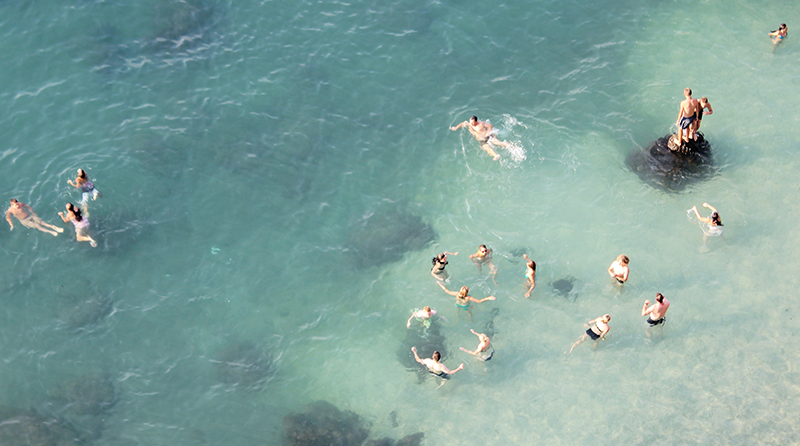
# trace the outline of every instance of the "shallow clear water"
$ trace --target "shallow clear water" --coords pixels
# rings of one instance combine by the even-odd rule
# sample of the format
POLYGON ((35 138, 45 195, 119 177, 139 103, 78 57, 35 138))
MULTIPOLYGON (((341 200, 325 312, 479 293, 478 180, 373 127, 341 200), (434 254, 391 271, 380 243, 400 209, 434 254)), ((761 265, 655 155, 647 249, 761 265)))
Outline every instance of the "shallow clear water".
POLYGON ((791 37, 775 50, 765 33, 798 16, 790 1, 753 5, 726 2, 507 2, 490 6, 471 1, 333 2, 76 2, 0 3, 0 30, 6 63, 0 73, 2 187, 6 199, 17 197, 54 224, 65 203, 80 199, 67 182, 81 166, 105 195, 88 207, 97 249, 75 241, 71 226, 59 238, 20 227, 0 233, 3 252, 0 395, 2 406, 65 415, 53 400, 65 383, 88 376, 107 375, 116 388, 115 403, 86 434, 98 445, 277 444, 284 416, 320 399, 355 412, 371 423, 371 437, 399 437, 423 430, 426 444, 792 444, 798 442, 797 329, 794 307, 800 215, 797 167, 800 51, 791 37), (627 155, 672 131, 684 87, 710 99, 715 111, 701 127, 714 149, 715 176, 671 194, 646 185, 624 164, 627 155), (449 353, 444 364, 467 367, 440 389, 434 379, 422 380, 398 360, 410 311, 425 304, 439 310, 449 353), (494 294, 498 300, 475 306, 471 322, 429 276, 430 257, 443 250, 460 252, 449 259, 450 288, 468 285, 476 298, 494 294), (474 114, 491 121, 516 148, 494 163, 466 132, 446 129, 474 114), (705 201, 719 208, 725 226, 724 237, 707 241, 685 211, 705 201), (257 386, 221 365, 241 352, 262 352, 266 381, 257 386), (669 322, 649 339, 639 310, 658 291, 671 300, 669 322), (611 312, 611 334, 593 350, 590 342, 565 355, 589 319, 611 312), (468 329, 493 329, 494 359, 484 365, 458 350, 478 343, 468 329), (482 242, 494 248, 498 284, 478 272, 468 258, 482 242), (610 283, 605 270, 620 252, 631 257, 631 278, 622 291, 610 283), (523 251, 537 262, 537 288, 525 300, 523 251), (573 277, 575 289, 566 298, 553 291, 552 281, 573 277))

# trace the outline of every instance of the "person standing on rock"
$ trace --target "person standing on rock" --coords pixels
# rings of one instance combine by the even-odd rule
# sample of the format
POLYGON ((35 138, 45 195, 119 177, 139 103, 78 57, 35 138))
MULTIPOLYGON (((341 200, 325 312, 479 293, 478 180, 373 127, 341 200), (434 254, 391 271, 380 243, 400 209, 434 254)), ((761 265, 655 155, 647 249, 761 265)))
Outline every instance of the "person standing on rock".
POLYGON ((681 145, 684 143, 694 139, 694 127, 693 123, 697 114, 698 101, 692 98, 692 90, 689 88, 684 88, 684 94, 685 100, 680 103, 679 110, 679 114, 676 123, 678 130, 675 139, 676 144, 681 145))

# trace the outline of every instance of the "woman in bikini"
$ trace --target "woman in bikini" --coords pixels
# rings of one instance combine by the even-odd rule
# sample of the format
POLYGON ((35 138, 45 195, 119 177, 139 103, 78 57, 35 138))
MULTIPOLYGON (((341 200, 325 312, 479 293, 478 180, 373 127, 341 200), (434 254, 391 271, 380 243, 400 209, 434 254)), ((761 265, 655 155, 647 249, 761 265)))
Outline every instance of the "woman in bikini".
MULTIPOLYGON (((600 340, 605 340, 605 336, 611 328, 607 325, 611 318, 609 314, 596 318, 584 325, 588 328, 586 331, 572 346, 569 352, 570 354, 574 348, 582 343, 588 338, 590 338, 595 341, 600 340)), ((594 348, 596 348, 597 342, 595 342, 594 348)))
POLYGON ((705 225, 701 225, 704 235, 704 245, 708 237, 713 236, 721 236, 723 232, 723 226, 717 209, 707 203, 703 203, 703 206, 713 211, 709 218, 703 217, 700 215, 696 206, 691 209, 700 222, 707 224, 705 225))
POLYGON ((439 254, 432 259, 432 264, 431 275, 435 278, 440 281, 445 282, 449 279, 449 274, 445 270, 445 268, 448 263, 447 259, 447 255, 458 255, 458 252, 454 253, 449 252, 445 251, 445 252, 439 254))
POLYGON ((421 327, 425 327, 426 328, 430 327, 431 321, 431 317, 437 314, 436 310, 432 310, 428 305, 419 310, 415 310, 410 317, 407 322, 407 328, 410 329, 412 320, 415 319, 419 322, 421 327))
POLYGON ((472 319, 472 315, 470 306, 470 302, 481 303, 487 301, 496 299, 493 295, 482 299, 477 299, 469 295, 469 288, 466 286, 461 287, 459 292, 452 291, 448 289, 440 282, 438 282, 439 286, 447 293, 456 297, 457 315, 463 309, 467 311, 472 319))
POLYGON ((780 25, 778 30, 770 32, 769 35, 772 38, 773 44, 777 44, 787 37, 788 31, 787 25, 784 23, 780 25))
POLYGON ((102 194, 95 188, 93 183, 89 181, 86 172, 82 169, 77 169, 77 176, 75 180, 68 180, 69 184, 82 190, 82 197, 81 202, 85 206, 88 202, 89 195, 91 195, 93 201, 102 196, 102 194))
POLYGON ((529 298, 532 291, 536 285, 535 281, 536 269, 536 263, 529 258, 524 253, 523 256, 527 262, 527 268, 525 273, 525 277, 527 281, 526 286, 530 286, 525 295, 526 298, 529 298))
POLYGON ((97 245, 96 241, 89 236, 89 221, 82 216, 80 209, 76 208, 72 203, 67 203, 66 207, 67 213, 59 212, 59 215, 65 223, 71 221, 75 227, 77 241, 89 241, 92 247, 96 247, 97 245))

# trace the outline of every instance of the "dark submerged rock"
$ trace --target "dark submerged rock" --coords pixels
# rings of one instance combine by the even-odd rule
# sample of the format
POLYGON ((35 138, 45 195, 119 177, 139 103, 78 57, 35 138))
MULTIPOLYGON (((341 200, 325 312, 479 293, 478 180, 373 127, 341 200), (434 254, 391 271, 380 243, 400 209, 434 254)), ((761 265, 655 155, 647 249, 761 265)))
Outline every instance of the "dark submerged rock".
POLYGON ((424 432, 417 432, 419 433, 412 434, 404 437, 397 442, 395 446, 419 446, 421 442, 424 437, 424 432))
POLYGON ((427 224, 418 216, 412 214, 398 205, 382 208, 368 215, 361 218, 352 224, 344 245, 353 261, 358 268, 365 268, 382 265, 400 260, 405 252, 421 250, 438 238, 437 234, 431 226, 427 224))
POLYGON ((63 405, 62 416, 77 416, 90 415, 97 416, 105 414, 117 402, 117 397, 114 384, 108 375, 90 375, 75 380, 60 387, 53 393, 54 401, 63 405))
POLYGON ((573 301, 578 297, 572 293, 574 288, 574 284, 576 279, 570 276, 563 278, 559 279, 551 283, 552 288, 554 289, 555 293, 565 298, 572 296, 573 301))
POLYGON ((110 297, 101 295, 99 296, 86 296, 69 299, 65 299, 60 305, 59 318, 65 325, 68 329, 73 331, 84 330, 90 331, 93 329, 114 311, 114 302, 110 297))
POLYGON ((668 135, 653 142, 644 150, 630 153, 626 159, 626 165, 639 176, 642 181, 656 188, 667 191, 680 192, 690 184, 704 180, 713 175, 714 171, 711 145, 699 132, 697 141, 691 141, 682 145, 676 145, 672 139, 675 135, 668 135))
POLYGON ((366 422, 353 411, 342 411, 326 401, 318 401, 308 405, 298 414, 292 413, 283 418, 283 440, 285 445, 292 446, 361 446, 369 435, 366 422))
POLYGON ((223 349, 216 360, 211 360, 217 365, 217 375, 219 380, 224 383, 248 387, 255 387, 263 384, 275 374, 273 357, 263 352, 261 348, 249 342, 231 344, 223 349))
POLYGON ((0 409, 0 445, 7 446, 73 446, 86 444, 77 432, 61 419, 42 416, 36 413, 10 409, 0 409))
POLYGON ((391 446, 394 442, 394 440, 390 438, 386 437, 384 438, 372 440, 369 440, 362 445, 364 446, 391 446))

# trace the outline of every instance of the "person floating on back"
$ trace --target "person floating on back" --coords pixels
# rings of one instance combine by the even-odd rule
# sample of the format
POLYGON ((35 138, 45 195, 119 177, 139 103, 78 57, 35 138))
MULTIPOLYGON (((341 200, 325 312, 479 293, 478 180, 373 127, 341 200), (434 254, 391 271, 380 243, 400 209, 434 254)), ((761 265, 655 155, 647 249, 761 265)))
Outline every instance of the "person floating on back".
POLYGON ((63 229, 53 225, 44 222, 39 217, 32 209, 29 205, 20 202, 15 199, 10 199, 10 206, 6 212, 5 217, 10 225, 10 230, 14 230, 14 225, 11 216, 16 217, 23 226, 31 228, 57 236, 58 234, 63 232, 63 229))
POLYGON ((781 42, 787 37, 788 31, 787 25, 784 23, 780 25, 779 29, 771 32, 768 35, 772 38, 773 44, 777 45, 781 42))
POLYGON ((500 160, 500 155, 494 151, 493 146, 500 146, 507 147, 510 145, 506 142, 498 139, 492 125, 487 122, 478 120, 477 116, 472 116, 469 121, 465 121, 454 127, 450 127, 450 130, 455 131, 466 126, 472 135, 479 141, 481 148, 496 160, 500 160))

